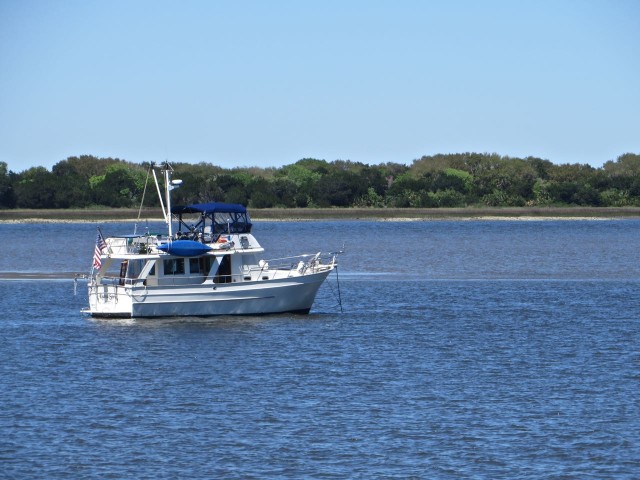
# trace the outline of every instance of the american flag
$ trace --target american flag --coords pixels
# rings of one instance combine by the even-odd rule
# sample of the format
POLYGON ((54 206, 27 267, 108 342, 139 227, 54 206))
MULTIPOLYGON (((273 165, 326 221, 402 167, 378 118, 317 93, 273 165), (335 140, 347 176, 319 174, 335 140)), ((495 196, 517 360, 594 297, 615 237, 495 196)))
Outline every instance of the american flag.
POLYGON ((107 246, 99 231, 96 238, 96 243, 94 251, 93 262, 93 268, 98 270, 101 266, 101 256, 102 252, 107 246))

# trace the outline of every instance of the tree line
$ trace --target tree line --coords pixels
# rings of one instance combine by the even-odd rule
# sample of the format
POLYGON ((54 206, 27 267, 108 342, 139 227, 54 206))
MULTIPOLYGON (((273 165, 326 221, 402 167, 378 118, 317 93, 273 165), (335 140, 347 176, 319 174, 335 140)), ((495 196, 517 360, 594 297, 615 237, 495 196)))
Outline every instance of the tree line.
MULTIPOLYGON (((424 156, 409 164, 391 163, 374 165, 342 160, 331 161, 308 158, 277 168, 262 168, 258 167, 226 169, 209 163, 172 163, 176 178, 183 179, 183 186, 173 192, 174 205, 218 201, 243 204, 254 209, 278 207, 285 208, 343 207, 420 208, 483 206, 583 206, 606 207, 640 206, 640 154, 626 153, 596 169, 586 164, 555 164, 547 160, 533 157, 519 158, 483 153, 461 153, 424 156)), ((0 208, 55 209, 103 207, 124 208, 139 207, 144 194, 144 207, 160 206, 157 192, 149 175, 150 163, 137 164, 116 158, 100 158, 88 155, 70 157, 57 163, 49 170, 44 167, 34 167, 18 173, 9 170, 6 162, 0 162, 0 208)))

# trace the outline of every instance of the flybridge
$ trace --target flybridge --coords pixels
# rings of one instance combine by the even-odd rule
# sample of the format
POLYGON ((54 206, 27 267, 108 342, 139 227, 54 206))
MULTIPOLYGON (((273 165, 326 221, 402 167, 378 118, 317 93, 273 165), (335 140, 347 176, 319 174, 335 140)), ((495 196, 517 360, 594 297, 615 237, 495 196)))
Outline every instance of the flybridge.
POLYGON ((245 206, 238 204, 230 204, 219 202, 214 202, 172 207, 170 192, 183 184, 182 180, 171 178, 173 170, 167 161, 160 167, 164 178, 165 190, 164 200, 155 170, 152 169, 153 175, 168 231, 169 238, 173 238, 172 225, 172 216, 177 216, 178 222, 178 231, 175 237, 182 238, 197 239, 205 242, 216 241, 221 234, 233 234, 250 233, 252 225, 245 206))
POLYGON ((252 224, 248 213, 245 207, 239 204, 229 204, 217 202, 172 207, 171 213, 177 216, 179 225, 176 235, 180 237, 203 236, 206 241, 216 241, 221 234, 246 234, 251 232, 252 224))

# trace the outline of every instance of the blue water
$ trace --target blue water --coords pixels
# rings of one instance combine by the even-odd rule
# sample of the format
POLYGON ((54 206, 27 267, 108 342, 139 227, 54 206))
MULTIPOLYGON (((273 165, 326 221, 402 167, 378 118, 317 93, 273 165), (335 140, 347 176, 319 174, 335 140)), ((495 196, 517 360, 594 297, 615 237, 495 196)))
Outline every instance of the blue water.
MULTIPOLYGON (((80 314, 87 301, 83 282, 74 287, 66 272, 86 272, 90 265, 96 224, 0 225, 0 272, 61 272, 59 280, 0 280, 3 318, 0 322, 0 478, 328 478, 419 478, 592 479, 640 477, 640 220, 611 221, 257 222, 254 232, 273 256, 345 248, 338 277, 344 313, 339 310, 335 275, 321 290, 311 315, 204 319, 97 321, 80 314)), ((104 233, 128 233, 131 224, 105 224, 104 233)))

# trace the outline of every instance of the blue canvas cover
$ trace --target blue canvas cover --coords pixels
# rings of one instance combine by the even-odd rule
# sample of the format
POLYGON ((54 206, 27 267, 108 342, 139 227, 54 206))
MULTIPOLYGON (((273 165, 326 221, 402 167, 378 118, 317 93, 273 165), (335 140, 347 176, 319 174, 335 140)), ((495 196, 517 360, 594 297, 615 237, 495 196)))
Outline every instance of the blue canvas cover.
POLYGON ((193 240, 177 240, 158 246, 157 248, 170 254, 179 256, 190 257, 203 255, 212 249, 208 246, 193 240))

